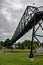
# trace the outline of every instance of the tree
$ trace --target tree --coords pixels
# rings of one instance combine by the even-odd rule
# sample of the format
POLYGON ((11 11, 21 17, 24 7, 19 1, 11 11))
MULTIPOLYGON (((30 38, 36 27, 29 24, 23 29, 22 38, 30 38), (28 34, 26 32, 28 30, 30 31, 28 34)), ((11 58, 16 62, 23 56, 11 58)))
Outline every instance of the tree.
POLYGON ((34 41, 33 48, 33 49, 37 48, 38 44, 38 42, 34 41))
MULTIPOLYGON (((19 41, 18 46, 18 48, 21 49, 30 49, 31 47, 31 45, 32 41, 28 40, 26 40, 20 43, 19 41)), ((34 41, 33 48, 34 49, 38 46, 38 42, 34 41)))
POLYGON ((25 49, 25 46, 23 42, 21 44, 21 49, 25 49))
POLYGON ((8 39, 6 39, 4 43, 9 43, 10 41, 9 37, 8 39))
POLYGON ((3 46, 4 44, 4 42, 2 41, 0 41, 0 45, 3 46))
POLYGON ((21 43, 19 42, 17 43, 18 49, 21 49, 21 43))
POLYGON ((31 41, 30 40, 26 40, 22 42, 25 48, 26 49, 30 49, 31 45, 31 41))
POLYGON ((9 38, 4 41, 4 46, 7 46, 9 44, 10 40, 9 38))

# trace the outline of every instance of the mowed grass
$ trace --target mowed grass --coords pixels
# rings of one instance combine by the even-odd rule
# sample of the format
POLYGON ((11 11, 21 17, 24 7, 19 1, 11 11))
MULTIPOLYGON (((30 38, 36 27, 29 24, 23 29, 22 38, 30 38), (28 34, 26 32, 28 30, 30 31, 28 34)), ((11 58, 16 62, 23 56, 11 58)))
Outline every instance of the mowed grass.
MULTIPOLYGON (((35 54, 34 56, 34 60, 32 62, 29 58, 29 53, 22 53, 18 52, 20 53, 16 52, 17 53, 13 52, 14 53, 10 52, 3 52, 5 53, 1 52, 0 55, 0 65, 43 65, 43 54, 35 54)), ((24 50, 22 51, 27 51, 25 50, 24 50)), ((18 51, 20 51, 19 49, 18 51)), ((10 51, 11 51, 11 50, 10 49, 10 51)), ((17 51, 17 50, 16 49, 16 51, 17 51)))

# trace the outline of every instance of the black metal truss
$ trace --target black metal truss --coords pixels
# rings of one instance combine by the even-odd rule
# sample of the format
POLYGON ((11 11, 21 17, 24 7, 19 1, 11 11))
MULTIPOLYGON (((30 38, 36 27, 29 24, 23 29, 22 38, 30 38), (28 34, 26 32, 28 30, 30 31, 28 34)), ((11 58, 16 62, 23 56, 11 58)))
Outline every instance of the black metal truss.
MULTIPOLYGON (((27 6, 26 10, 24 12, 23 16, 22 17, 15 31, 14 35, 12 36, 11 42, 8 45, 9 46, 12 45, 13 43, 16 42, 21 36, 23 36, 26 32, 28 32, 32 27, 34 27, 34 21, 35 21, 35 25, 37 25, 39 23, 39 25, 38 28, 35 30, 35 32, 38 30, 39 27, 41 27, 41 29, 43 29, 41 25, 42 22, 40 23, 40 22, 38 22, 40 19, 43 19, 43 11, 41 11, 40 13, 39 8, 41 8, 40 6, 39 8, 36 7, 33 7, 33 6, 27 6)), ((37 39, 38 40, 38 42, 41 42, 37 38, 36 36, 39 36, 39 35, 37 35, 35 36, 35 39, 37 39)), ((40 35, 41 36, 41 35, 40 35)))
MULTIPOLYGON (((42 31, 43 31, 43 28, 41 24, 43 23, 43 20, 40 20, 38 24, 39 24, 39 25, 35 31, 35 33, 36 33, 39 28, 40 26, 42 31)), ((38 40, 36 36, 41 37, 43 37, 43 35, 39 35, 35 34, 35 39, 38 41, 39 45, 40 45, 41 42, 38 40)))
POLYGON ((34 15, 34 13, 38 12, 38 8, 36 7, 31 6, 27 6, 27 7, 19 23, 15 31, 14 35, 13 35, 11 40, 14 41, 12 40, 16 40, 14 39, 23 31, 21 30, 25 30, 24 29, 30 21, 31 19, 34 15))
POLYGON ((40 48, 41 43, 37 37, 35 36, 42 37, 43 37, 43 35, 37 35, 36 33, 40 26, 43 32, 43 28, 41 24, 43 23, 43 20, 41 19, 38 24, 40 25, 36 28, 36 31, 35 28, 35 22, 37 21, 34 21, 33 25, 33 29, 32 38, 31 49, 30 54, 30 58, 33 58, 33 50, 34 38, 36 39, 39 45, 40 48))

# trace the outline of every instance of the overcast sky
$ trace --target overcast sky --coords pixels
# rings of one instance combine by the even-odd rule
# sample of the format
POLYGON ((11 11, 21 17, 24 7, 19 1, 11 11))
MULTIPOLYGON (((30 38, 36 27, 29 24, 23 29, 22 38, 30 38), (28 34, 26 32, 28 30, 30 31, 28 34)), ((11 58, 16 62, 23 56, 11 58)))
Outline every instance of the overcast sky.
MULTIPOLYGON (((36 7, 43 6, 43 0, 0 0, 0 40, 6 40, 4 39, 10 38, 11 39, 13 34, 14 34, 16 28, 20 20, 25 9, 28 5, 33 6, 38 6, 36 7), (35 3, 35 5, 32 4, 35 3)), ((31 39, 32 30, 31 32, 30 30, 27 34, 22 37, 19 41, 21 41, 27 39, 31 39)), ((41 40, 43 40, 42 38, 41 40)), ((38 31, 38 33, 39 33, 39 32, 38 31)), ((41 33, 41 32, 40 31, 40 33, 41 33)), ((43 33, 43 32, 42 31, 42 33, 43 33)))

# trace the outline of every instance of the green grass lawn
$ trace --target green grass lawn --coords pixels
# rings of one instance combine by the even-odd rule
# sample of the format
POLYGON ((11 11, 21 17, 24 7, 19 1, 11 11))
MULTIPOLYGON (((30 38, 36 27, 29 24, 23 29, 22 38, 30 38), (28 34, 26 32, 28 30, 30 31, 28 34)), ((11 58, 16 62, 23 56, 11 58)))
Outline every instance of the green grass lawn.
MULTIPOLYGON (((17 53, 13 52, 14 53, 10 52, 2 53, 4 52, 0 53, 0 65, 43 65, 43 54, 36 54, 34 55, 34 59, 35 60, 31 61, 30 62, 29 55, 28 53, 21 53, 15 52, 17 53)), ((26 51, 25 49, 24 51, 26 51)), ((11 50, 10 49, 10 51, 11 51, 11 50)), ((16 49, 16 51, 17 51, 17 50, 16 49)), ((19 51, 19 50, 18 49, 18 51, 19 51)))

